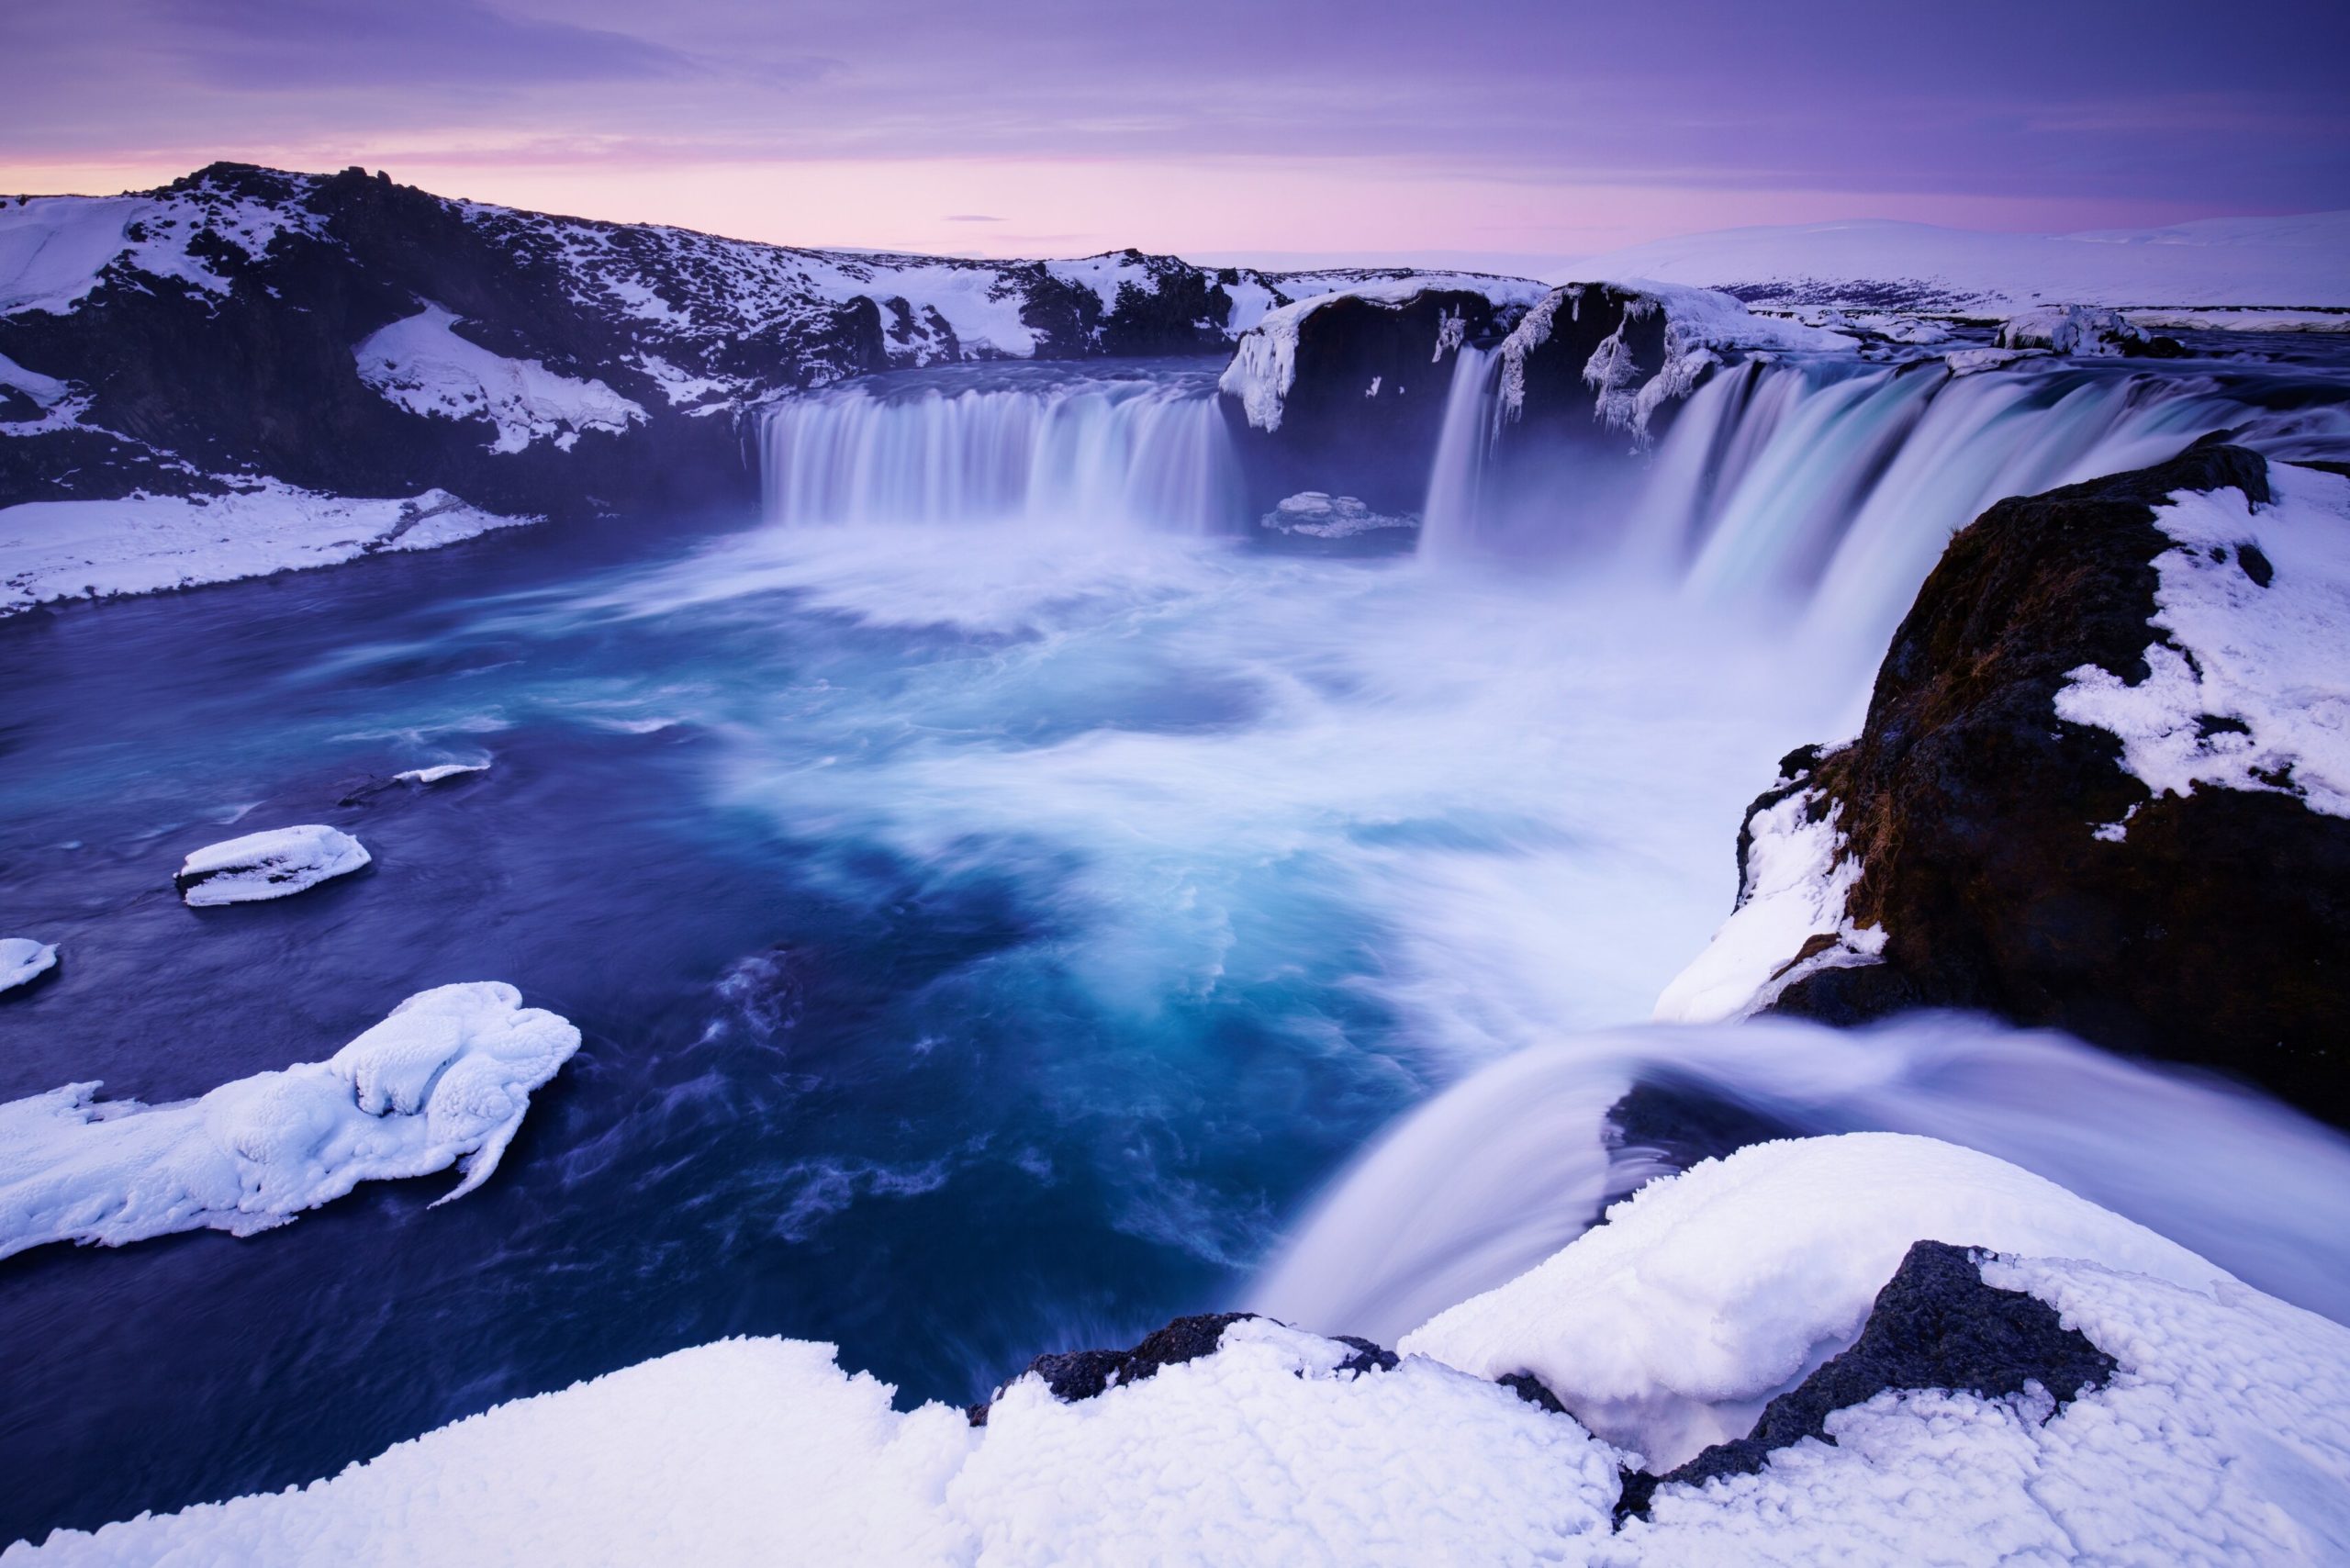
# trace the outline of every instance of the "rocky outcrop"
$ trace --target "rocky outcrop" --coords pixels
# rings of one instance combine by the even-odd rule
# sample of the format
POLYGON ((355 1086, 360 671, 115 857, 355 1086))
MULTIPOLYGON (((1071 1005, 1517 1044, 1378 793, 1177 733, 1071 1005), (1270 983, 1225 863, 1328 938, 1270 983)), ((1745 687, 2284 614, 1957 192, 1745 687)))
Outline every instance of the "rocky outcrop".
POLYGON ((1253 513, 1272 512, 1285 498, 1310 492, 1348 495, 1375 513, 1419 513, 1463 348, 1493 350, 1540 291, 1539 286, 1496 279, 1460 286, 1387 286, 1328 295, 1276 310, 1241 338, 1220 387, 1253 513))
MULTIPOLYGON (((2108 1048, 2218 1069, 2259 1085, 2337 1125, 2350 1125, 2340 1021, 2350 1016, 2350 795, 2338 736, 2350 661, 2350 484, 2224 444, 2201 442, 2165 465, 1998 504, 1955 537, 1894 637, 1858 740, 1838 750, 1799 753, 1750 816, 1740 869, 1750 894, 1772 857, 1799 868, 1783 895, 1803 918, 1780 921, 1754 1007, 1848 1024, 1918 1005, 1982 1009, 2022 1025, 2056 1026, 2108 1048)), ((1743 907, 1699 967, 1736 936, 1743 907)))
MULTIPOLYGON (((1147 1335, 1131 1349, 1050 1352, 1037 1356, 1020 1375, 1038 1377, 1057 1399, 1071 1403, 1094 1398, 1111 1389, 1148 1380, 1163 1369, 1214 1354, 1231 1325, 1258 1317, 1245 1311, 1182 1316, 1147 1335)), ((1393 1370, 1398 1357, 1374 1343, 1350 1336, 1337 1336, 1335 1340, 1353 1352, 1334 1368, 1338 1372, 1360 1372, 1393 1370)), ((985 1427, 992 1400, 970 1406, 967 1413, 970 1426, 985 1427)))
POLYGON ((1992 1287, 1982 1278, 1979 1255, 1939 1241, 1919 1240, 1876 1297, 1858 1341, 1812 1372, 1798 1386, 1771 1401, 1748 1436, 1715 1445, 1662 1476, 1627 1470, 1616 1517, 1646 1517, 1657 1489, 1760 1472, 1774 1453, 1807 1439, 1833 1444, 1826 1427, 1830 1416, 1890 1391, 1942 1390, 1997 1399, 2024 1395, 2034 1386, 2050 1401, 2050 1415, 2111 1380, 2118 1364, 2044 1303, 2029 1294, 1992 1287))

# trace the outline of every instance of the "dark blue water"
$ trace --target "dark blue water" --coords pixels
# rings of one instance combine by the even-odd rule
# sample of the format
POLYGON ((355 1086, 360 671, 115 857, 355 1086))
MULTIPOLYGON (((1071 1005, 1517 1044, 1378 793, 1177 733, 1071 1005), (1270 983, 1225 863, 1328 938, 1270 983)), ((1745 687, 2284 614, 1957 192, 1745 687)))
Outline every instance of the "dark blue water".
MULTIPOLYGON (((330 1052, 415 990, 498 978, 581 1025, 585 1047, 544 1091, 495 1180, 458 1204, 427 1210, 453 1177, 372 1187, 258 1238, 192 1234, 117 1249, 45 1249, 0 1264, 0 1540, 308 1480, 466 1413, 729 1333, 815 1337, 918 1398, 973 1399, 1043 1349, 1126 1340, 1180 1310, 1227 1304, 1315 1186, 1374 1128, 1450 1070, 1435 1015, 1484 1039, 1515 1025, 1469 1017, 1448 986, 1515 1014, 1551 1013, 1466 970, 1489 922, 1447 935, 1499 878, 1561 913, 1669 858, 1685 888, 1630 923, 1648 957, 1628 977, 1605 947, 1539 958, 1528 972, 1613 1016, 1640 1005, 1727 895, 1720 845, 1662 834, 1603 848, 1628 762, 1528 716, 1583 705, 1604 729, 1630 677, 1590 671, 1465 701, 1505 659, 1551 660, 1565 634, 1555 602, 1520 595, 1448 605, 1400 565, 1266 560, 1214 542, 736 532, 672 525, 510 535, 428 555, 26 616, 1 624, 0 903, 7 927, 61 944, 61 973, 0 1004, 0 1098, 86 1079, 152 1102, 330 1052), (184 908, 169 879, 186 851, 235 832, 326 822, 362 837, 374 867, 294 900, 218 911, 184 908), (491 770, 429 789, 367 787, 400 767, 489 758, 491 770)), ((1718 786, 1679 788, 1712 816, 1785 736, 1733 725, 1718 786)))

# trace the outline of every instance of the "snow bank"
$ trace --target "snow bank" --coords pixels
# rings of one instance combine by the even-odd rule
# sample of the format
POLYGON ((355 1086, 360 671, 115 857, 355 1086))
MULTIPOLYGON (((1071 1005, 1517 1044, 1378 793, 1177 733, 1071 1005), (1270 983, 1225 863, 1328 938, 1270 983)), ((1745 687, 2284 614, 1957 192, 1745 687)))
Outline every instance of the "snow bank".
POLYGON ((1698 957, 1666 986, 1652 1014, 1659 1023, 1711 1023, 1746 1017, 1764 1007, 1794 981, 1818 969, 1873 962, 1887 936, 1880 927, 1856 928, 1845 914, 1847 900, 1863 869, 1857 857, 1845 855, 1835 805, 1821 812, 1817 790, 1796 791, 1751 816, 1744 877, 1736 908, 1698 957), (1833 938, 1807 955, 1804 952, 1818 938, 1833 938))
POLYGON ((539 519, 487 513, 438 488, 410 498, 352 498, 321 495, 269 480, 219 495, 183 497, 136 495, 120 499, 31 502, 0 509, 0 617, 48 601, 151 592, 333 565, 378 552, 431 549, 539 519))
POLYGON ((1999 329, 1998 346, 2013 350, 2041 348, 2061 354, 2086 356, 2121 356, 2130 345, 2146 342, 2146 334, 2117 310, 2076 305, 2062 305, 2036 308, 2009 319, 1999 329))
POLYGON ((1292 1565, 1911 1563, 2327 1563, 2350 1551, 2350 1330, 2259 1294, 2156 1237, 2001 1162, 1925 1139, 1873 1134, 1762 1146, 1651 1187, 1546 1265, 1427 1327, 1420 1338, 1482 1327, 1520 1362, 1563 1351, 1650 1388, 1796 1376, 1854 1330, 1919 1233, 2005 1236, 2015 1253, 1979 1264, 1986 1284, 2035 1295, 2118 1362, 2116 1376, 2057 1412, 2046 1396, 1893 1390, 1828 1417, 1828 1435, 1774 1452, 1759 1473, 1658 1489, 1648 1515, 1610 1534, 1618 1456, 1576 1422, 1436 1361, 1409 1355, 1388 1372, 1346 1370, 1353 1348, 1260 1320, 1231 1324, 1213 1352, 1070 1404, 1027 1376, 998 1396, 982 1428, 936 1403, 898 1413, 889 1384, 841 1372, 829 1344, 730 1338, 454 1423, 311 1485, 74 1532, 0 1552, 6 1568, 87 1568, 182 1561, 256 1565, 671 1562, 729 1565, 1179 1563, 1292 1565))
POLYGON ((24 937, 0 938, 0 993, 28 983, 53 968, 58 947, 24 937))
POLYGON ((286 897, 365 867, 372 858, 358 840, 331 828, 316 823, 255 833, 206 846, 189 854, 173 880, 185 903, 193 907, 207 907, 286 897))
POLYGON ((1932 1239, 2034 1257, 2086 1260, 2203 1289, 2233 1277, 2172 1242, 1998 1159, 1928 1138, 1887 1132, 1759 1144, 1642 1189, 1558 1255, 1502 1287, 1448 1310, 1401 1340, 1399 1349, 1489 1377, 1530 1371, 1600 1438, 1639 1452, 1660 1473, 1713 1443, 1747 1433, 1765 1403, 1856 1338, 1874 1298, 1915 1240, 1932 1239))
POLYGON ((391 402, 416 414, 455 420, 484 420, 495 427, 492 453, 517 454, 539 439, 550 439, 567 452, 586 431, 623 433, 630 423, 646 420, 645 409, 599 380, 572 378, 549 370, 540 361, 509 359, 472 342, 453 331, 456 315, 429 302, 420 312, 381 329, 361 342, 354 350, 360 379, 391 402))
POLYGON ((838 1371, 831 1346, 774 1339, 721 1341, 455 1424, 312 1486, 50 1538, 5 1555, 8 1565, 149 1563, 167 1555, 244 1564, 650 1562, 822 1568, 836 1564, 1279 1563, 1282 1566, 1577 1562, 1606 1537, 1617 1484, 1612 1455, 1576 1427, 1494 1385, 1423 1361, 1381 1373, 1337 1371, 1350 1348, 1259 1322, 1231 1327, 1216 1352, 1078 1404, 1059 1404, 1035 1379, 1023 1379, 995 1403, 985 1428, 936 1404, 897 1414, 889 1385, 838 1371))
MULTIPOLYGON (((2155 513, 2155 525, 2177 543, 2155 558, 2158 611, 2148 622, 2162 635, 2144 651, 2150 675, 2134 687, 2094 664, 2075 668, 2055 698, 2055 711, 2065 720, 2110 731, 2122 739, 2122 767, 2158 794, 2190 794, 2197 786, 2288 792, 2325 815, 2350 816, 2350 478, 2272 462, 2269 468, 2273 504, 2255 507, 2237 488, 2179 495, 2155 513)), ((2120 839, 2123 824, 2106 824, 2098 836, 2120 839)))
POLYGON ((210 1228, 245 1236, 288 1222, 302 1211, 341 1198, 361 1182, 423 1176, 457 1164, 464 1178, 441 1203, 470 1192, 491 1175, 526 1114, 531 1092, 548 1081, 579 1046, 579 1032, 559 1015, 522 1006, 515 987, 496 981, 439 986, 410 997, 324 1062, 305 1063, 230 1081, 195 1100, 159 1105, 96 1100, 97 1081, 76 1083, 0 1105, 0 1257, 59 1240, 114 1246, 179 1231, 210 1228))

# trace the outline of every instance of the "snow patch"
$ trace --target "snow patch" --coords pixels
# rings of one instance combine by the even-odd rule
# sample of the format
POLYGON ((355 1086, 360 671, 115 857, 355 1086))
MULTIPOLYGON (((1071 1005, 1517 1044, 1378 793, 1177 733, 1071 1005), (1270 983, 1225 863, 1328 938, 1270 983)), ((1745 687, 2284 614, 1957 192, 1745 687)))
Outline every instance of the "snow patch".
POLYGON ((1595 1435, 1639 1454, 1654 1473, 1677 1466, 1715 1442, 1746 1434, 1766 1403, 1857 1338, 1874 1299, 1916 1239, 1938 1239, 2034 1257, 2085 1260, 2204 1290, 2234 1278, 2195 1254, 2049 1182, 1990 1156, 1912 1134, 1859 1133, 1756 1145, 1645 1187, 1607 1211, 1606 1220, 1517 1280, 1446 1311, 1402 1339, 1398 1349, 1488 1377, 1530 1371, 1595 1435))
POLYGON ((644 409, 599 380, 572 378, 549 370, 540 361, 509 359, 473 343, 452 330, 459 317, 430 302, 417 314, 388 325, 362 341, 354 351, 361 380, 395 405, 426 417, 487 420, 497 431, 488 450, 503 454, 520 453, 540 439, 552 439, 559 449, 569 451, 585 431, 618 433, 647 419, 644 409))
POLYGON ((58 947, 24 937, 0 938, 0 992, 7 991, 27 983, 54 968, 58 947))
MULTIPOLYGON (((2255 507, 2237 489, 2180 494, 2155 512, 2155 525, 2177 543, 2155 557, 2157 612, 2148 621, 2163 636, 2145 649, 2148 678, 2133 686, 2094 664, 2076 667, 2055 697, 2055 711, 2065 720, 2109 731, 2123 741, 2122 767, 2157 794, 2190 795, 2197 786, 2291 793, 2315 812, 2350 817, 2350 478, 2273 462, 2269 467, 2273 504, 2255 507)), ((2119 840, 2127 827, 2108 823, 2098 836, 2119 840)))
POLYGON ((487 513, 438 488, 410 498, 352 498, 322 495, 263 479, 220 495, 180 497, 137 494, 121 499, 32 502, 0 509, 0 617, 53 600, 151 592, 331 565, 377 552, 431 549, 539 519, 487 513))
POLYGON ((450 1426, 313 1485, 51 1538, 8 1559, 27 1565, 125 1564, 173 1557, 272 1567, 325 1561, 495 1563, 623 1562, 711 1564, 989 1564, 990 1568, 1086 1562, 1347 1564, 1577 1562, 1606 1539, 1617 1486, 1613 1455, 1571 1421, 1543 1412, 1505 1389, 1423 1360, 1382 1373, 1338 1371, 1351 1348, 1268 1324, 1235 1323, 1215 1352, 1079 1403, 1061 1404, 1036 1379, 1019 1380, 994 1403, 984 1428, 937 1403, 897 1413, 890 1385, 839 1371, 830 1344, 735 1338, 672 1355, 450 1426))
POLYGON ((1856 928, 1846 915, 1847 899, 1863 873, 1859 858, 1845 854, 1838 803, 1820 811, 1820 792, 1804 789, 1754 813, 1747 824, 1750 836, 1744 879, 1737 906, 1700 955, 1667 985, 1653 1012, 1657 1022, 1711 1023, 1747 1017, 1771 1003, 1786 986, 1819 969, 1875 962, 1887 936, 1881 927, 1856 928), (1819 936, 1835 940, 1806 958, 1802 950, 1819 936))
POLYGON ((254 833, 199 848, 187 856, 173 882, 190 907, 212 907, 286 897, 364 868, 372 858, 357 839, 321 824, 305 824, 254 833))
POLYGON ((342 1196, 360 1182, 420 1177, 457 1165, 464 1178, 441 1203, 469 1193, 491 1175, 523 1118, 531 1092, 548 1081, 579 1046, 579 1031, 554 1013, 522 1007, 516 988, 498 981, 443 986, 414 994, 328 1059, 229 1081, 198 1099, 161 1105, 96 1100, 97 1082, 76 1083, 0 1105, 0 1257, 60 1240, 112 1247, 178 1231, 210 1228, 244 1236, 289 1222, 299 1213, 342 1196))
MULTIPOLYGON (((264 201, 200 186, 171 193, 108 197, 56 196, 0 199, 0 317, 30 310, 65 315, 91 292, 118 261, 144 277, 173 281, 208 295, 226 295, 232 285, 196 252, 199 240, 231 248, 256 263, 285 234, 317 236, 324 232, 318 218, 294 200, 264 201)), ((289 196, 305 194, 315 182, 306 175, 283 175, 289 196)))

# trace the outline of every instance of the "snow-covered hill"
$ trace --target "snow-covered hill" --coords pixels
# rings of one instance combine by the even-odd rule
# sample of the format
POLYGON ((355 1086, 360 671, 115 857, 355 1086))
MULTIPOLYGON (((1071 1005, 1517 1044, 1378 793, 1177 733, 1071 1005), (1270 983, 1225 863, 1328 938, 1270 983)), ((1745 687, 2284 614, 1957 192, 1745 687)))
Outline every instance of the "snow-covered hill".
MULTIPOLYGON (((757 477, 733 416, 761 400, 869 372, 959 360, 1218 353, 1272 309, 1349 286, 1416 275, 1374 270, 1276 274, 1126 252, 1061 261, 989 261, 787 248, 661 227, 596 222, 443 199, 354 169, 330 177, 218 163, 162 189, 122 196, 0 198, 0 610, 52 598, 241 577, 358 554, 384 532, 322 524, 256 551, 236 503, 258 492, 310 497, 320 517, 440 494, 492 520, 749 505, 757 477), (231 502, 193 514, 228 528, 166 531, 156 559, 123 554, 125 506, 153 514, 157 497, 231 502), (84 533, 115 544, 59 566, 55 551, 84 533)), ((457 536, 446 530, 401 539, 403 549, 457 536)))
POLYGON ((2263 308, 2275 326, 2274 312, 2350 312, 2350 210, 2286 217, 2210 219, 2165 228, 2050 235, 1986 232, 1897 221, 1862 220, 1728 230, 1660 241, 1582 260, 1556 275, 1561 279, 1641 279, 1724 288, 1755 303, 1942 309, 2004 316, 2043 301, 2177 310, 2186 308, 2263 308))

